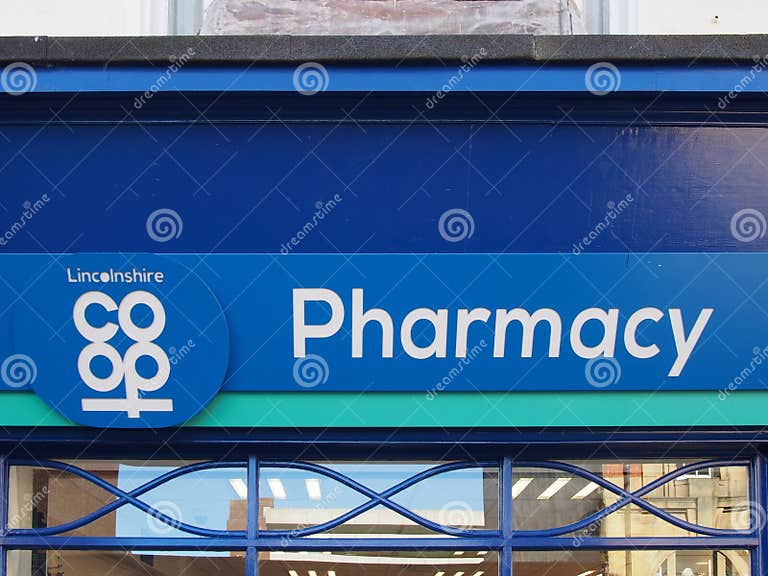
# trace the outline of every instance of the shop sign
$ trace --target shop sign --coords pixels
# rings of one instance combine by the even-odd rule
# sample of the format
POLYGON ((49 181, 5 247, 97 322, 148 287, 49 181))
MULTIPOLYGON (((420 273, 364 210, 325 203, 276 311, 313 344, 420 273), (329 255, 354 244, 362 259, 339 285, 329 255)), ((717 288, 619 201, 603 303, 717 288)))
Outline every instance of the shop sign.
MULTIPOLYGON (((180 425, 203 409, 220 391, 321 393, 331 391, 378 392, 472 391, 476 392, 670 390, 720 390, 768 357, 765 305, 768 295, 764 274, 768 260, 765 254, 606 254, 282 255, 256 254, 226 255, 75 254, 69 255, 8 255, 0 257, 5 273, 0 295, 11 303, 0 336, 3 387, 8 390, 31 388, 52 407, 76 423, 102 427, 158 427, 180 425)), ((740 377, 738 388, 763 389, 762 377, 740 377)))

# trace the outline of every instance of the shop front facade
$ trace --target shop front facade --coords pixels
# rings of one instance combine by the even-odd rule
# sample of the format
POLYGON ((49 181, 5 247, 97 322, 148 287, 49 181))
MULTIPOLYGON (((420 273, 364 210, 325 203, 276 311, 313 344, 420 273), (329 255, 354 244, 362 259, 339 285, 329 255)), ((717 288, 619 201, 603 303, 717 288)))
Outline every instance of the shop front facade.
POLYGON ((573 39, 480 36, 344 40, 321 38, 32 39, 0 40, 3 92, 0 96, 0 235, 1 486, 0 569, 10 576, 259 574, 266 576, 755 576, 768 571, 768 471, 765 402, 768 176, 763 39, 573 39))

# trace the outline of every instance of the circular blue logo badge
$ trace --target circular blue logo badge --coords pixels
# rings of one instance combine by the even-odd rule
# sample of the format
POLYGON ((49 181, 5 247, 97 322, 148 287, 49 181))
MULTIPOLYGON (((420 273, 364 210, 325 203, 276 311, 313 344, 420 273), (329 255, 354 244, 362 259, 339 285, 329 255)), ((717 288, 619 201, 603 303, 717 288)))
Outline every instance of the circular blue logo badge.
POLYGON ((36 372, 30 384, 35 392, 56 411, 77 424, 106 428, 156 428, 180 425, 202 410, 220 390, 227 370, 229 355, 229 334, 223 310, 212 292, 193 271, 177 263, 170 257, 151 255, 88 254, 59 256, 37 261, 40 265, 26 296, 29 308, 20 309, 14 321, 13 336, 15 350, 26 357, 36 372))

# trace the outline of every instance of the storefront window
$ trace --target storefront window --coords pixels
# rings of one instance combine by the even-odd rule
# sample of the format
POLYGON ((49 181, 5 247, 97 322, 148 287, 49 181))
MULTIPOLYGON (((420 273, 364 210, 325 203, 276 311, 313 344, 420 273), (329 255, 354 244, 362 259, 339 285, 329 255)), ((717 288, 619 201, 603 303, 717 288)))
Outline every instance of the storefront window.
POLYGON ((686 576, 751 576, 749 551, 741 550, 713 551, 708 550, 672 551, 623 551, 533 552, 520 552, 514 554, 513 572, 515 576, 686 576))
POLYGON ((137 552, 69 550, 12 550, 8 552, 7 567, 7 576, 146 576, 195 576, 245 574, 245 552, 239 552, 137 552))
POLYGON ((160 513, 147 513, 137 507, 125 504, 102 515, 98 515, 104 508, 116 503, 117 495, 86 477, 91 475, 115 488, 118 493, 130 493, 164 476, 195 464, 181 461, 124 462, 87 460, 61 463, 72 467, 66 470, 45 467, 12 466, 10 472, 8 528, 13 529, 52 529, 65 535, 112 537, 188 537, 194 535, 177 528, 175 523, 179 522, 203 529, 223 531, 245 530, 246 510, 246 467, 217 468, 194 470, 166 481, 137 496, 143 503, 160 513), (96 513, 97 517, 83 524, 83 520, 96 513))
POLYGON ((434 536, 447 535, 434 531, 401 513, 383 505, 376 505, 338 525, 333 522, 370 501, 369 497, 340 480, 327 476, 329 469, 360 485, 377 492, 383 492, 422 474, 431 474, 392 495, 390 501, 416 516, 440 526, 466 531, 496 530, 498 526, 498 472, 496 468, 470 467, 450 469, 451 464, 394 462, 382 463, 325 463, 311 470, 263 467, 260 478, 260 529, 267 531, 287 531, 298 537, 313 528, 327 526, 323 531, 348 537, 371 537, 382 535, 430 534, 434 536))
POLYGON ((766 508, 753 484, 758 460, 661 460, 517 461, 448 461, 404 460, 334 461, 266 460, 253 456, 234 461, 8 460, 7 534, 0 542, 5 551, 7 576, 45 576, 242 574, 272 576, 510 576, 582 576, 755 576, 753 561, 759 549, 759 529, 766 526, 766 508))
POLYGON ((637 494, 654 509, 644 509, 635 503, 619 507, 624 497, 577 473, 561 469, 526 467, 514 468, 512 488, 515 514, 513 523, 516 530, 543 531, 561 528, 595 517, 575 530, 564 532, 578 537, 596 536, 611 537, 682 536, 713 535, 705 531, 698 531, 687 526, 731 530, 747 530, 754 519, 754 506, 750 504, 748 466, 723 466, 699 469, 684 474, 684 468, 692 462, 661 460, 657 461, 597 461, 568 463, 576 469, 592 473, 620 490, 637 494), (685 523, 679 527, 655 514, 653 510, 661 511, 685 523), (642 490, 655 482, 662 482, 659 486, 649 491, 642 490), (605 509, 612 510, 606 517, 594 518, 605 509))
POLYGON ((438 573, 442 576, 498 576, 498 554, 490 551, 426 552, 422 551, 404 552, 345 552, 325 551, 323 552, 264 552, 259 555, 259 576, 434 576, 438 573))

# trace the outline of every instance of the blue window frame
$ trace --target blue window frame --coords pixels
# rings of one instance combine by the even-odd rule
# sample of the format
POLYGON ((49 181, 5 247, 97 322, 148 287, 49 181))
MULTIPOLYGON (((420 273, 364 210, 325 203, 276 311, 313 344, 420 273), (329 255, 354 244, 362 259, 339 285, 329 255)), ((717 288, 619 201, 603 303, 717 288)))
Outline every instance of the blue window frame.
MULTIPOLYGON (((677 551, 678 563, 689 556, 699 564, 723 562, 730 574, 742 574, 728 558, 737 552, 752 574, 761 574, 765 555, 766 458, 740 444, 716 448, 715 459, 666 443, 647 442, 648 451, 635 447, 625 455, 620 447, 591 459, 583 445, 563 443, 553 449, 510 449, 485 446, 476 451, 484 457, 472 459, 472 448, 463 446, 464 458, 435 459, 434 447, 425 442, 422 451, 408 449, 378 457, 375 451, 341 445, 326 449, 327 459, 301 457, 295 445, 288 459, 234 445, 229 450, 236 458, 200 459, 177 466, 158 458, 155 471, 145 477, 128 474, 129 465, 124 465, 117 486, 104 478, 110 476, 87 469, 89 454, 82 461, 64 453, 44 459, 37 449, 3 458, 3 531, 0 549, 4 574, 21 574, 8 569, 9 561, 25 551, 129 551, 152 563, 162 554, 225 555, 231 565, 241 566, 249 574, 274 572, 258 557, 260 553, 282 559, 280 574, 292 574, 291 553, 325 553, 336 559, 359 561, 358 553, 409 553, 407 562, 413 562, 413 555, 450 554, 486 555, 501 575, 526 574, 539 562, 572 567, 598 561, 594 553, 638 555, 646 551, 677 551), (16 471, 24 468, 60 472, 107 493, 110 497, 80 516, 52 526, 15 522, 19 496, 13 494, 16 471), (229 495, 230 517, 236 504, 242 508, 242 525, 224 525, 206 517, 180 518, 147 499, 147 495, 198 474, 205 480, 194 499, 215 499, 221 472, 239 497, 229 495), (335 515, 291 524, 290 513, 310 514, 309 500, 292 510, 290 501, 282 510, 272 502, 274 520, 267 519, 264 503, 281 496, 278 480, 292 492, 303 482, 308 493, 334 483, 357 499, 336 500, 335 515), (742 482, 747 489, 718 495, 722 513, 717 522, 706 520, 689 493, 672 500, 688 502, 688 511, 666 507, 670 495, 663 490, 693 490, 693 486, 734 486, 742 482), (166 529, 149 536, 121 529, 111 534, 78 534, 77 530, 93 525, 110 514, 122 514, 125 528, 137 514, 166 529), (463 521, 424 513, 425 499, 441 495, 451 498, 451 486, 466 495, 464 502, 474 520, 463 521), (381 517, 397 515, 410 527, 398 533, 380 527, 363 533, 347 527, 376 509, 381 517), (541 519, 555 509, 566 521, 543 527, 520 524, 523 517, 541 519), (644 530, 606 528, 605 522, 623 514, 624 526, 644 525, 644 530), (485 495, 480 503, 468 487, 474 482, 485 495), (369 472, 388 466, 386 474, 369 472), (495 450, 499 455, 489 458, 484 455, 495 450)), ((675 564, 667 562, 656 574, 674 574, 675 564)), ((108 445, 100 446, 101 455, 110 451, 108 445)), ((185 489, 173 488, 179 496, 185 489)))

